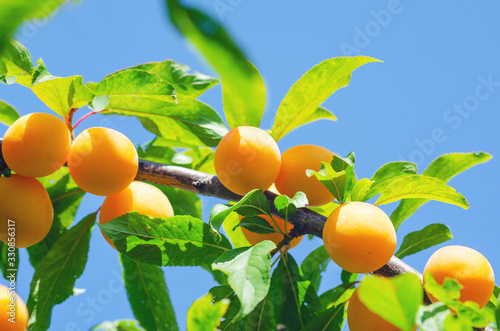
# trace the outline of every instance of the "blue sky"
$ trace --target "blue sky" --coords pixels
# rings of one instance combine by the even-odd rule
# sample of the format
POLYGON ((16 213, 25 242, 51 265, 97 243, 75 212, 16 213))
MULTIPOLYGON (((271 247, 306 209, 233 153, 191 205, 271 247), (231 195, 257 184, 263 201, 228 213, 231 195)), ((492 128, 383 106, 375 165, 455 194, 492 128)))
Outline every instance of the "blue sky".
MULTIPOLYGON (((416 162, 421 172, 435 158, 444 153, 484 151, 493 155, 493 159, 454 178, 450 183, 469 200, 470 210, 435 202, 427 204, 401 226, 398 235, 399 243, 407 232, 418 230, 431 223, 444 223, 450 226, 454 238, 447 243, 469 246, 483 253, 500 276, 500 257, 498 253, 499 188, 500 124, 500 3, 494 0, 453 2, 391 0, 356 3, 344 1, 244 1, 215 0, 211 1, 189 1, 220 20, 264 77, 267 89, 267 105, 261 128, 271 128, 277 107, 291 85, 312 66, 328 58, 361 54, 377 58, 385 62, 367 64, 354 72, 349 86, 340 90, 323 104, 338 117, 338 122, 318 121, 294 131, 279 142, 281 151, 298 144, 318 144, 344 156, 354 150, 357 158, 356 170, 359 177, 371 177, 379 167, 390 161, 405 160, 416 162)), ((140 63, 172 59, 204 73, 217 75, 194 49, 168 23, 163 1, 108 1, 85 0, 63 6, 51 20, 26 25, 19 30, 17 38, 29 48, 35 61, 41 56, 52 74, 60 76, 82 75, 85 81, 98 81, 111 72, 140 63)), ((85 330, 103 321, 133 317, 125 292, 119 281, 121 269, 116 252, 107 245, 97 228, 93 232, 87 268, 75 286, 87 291, 54 308, 51 330, 85 330)), ((207 272, 194 268, 163 268, 181 330, 185 329, 186 312, 193 301, 204 294, 215 284, 207 272)), ((22 114, 49 110, 25 87, 0 85, 0 98, 14 106, 22 114)), ((107 124, 124 133, 135 143, 143 143, 153 138, 137 120, 106 116, 107 124)), ((21 297, 27 300, 32 272, 26 251, 22 250, 18 286, 21 297)), ((321 291, 331 288, 339 283, 339 269, 332 262, 326 271, 321 291)), ((304 241, 292 253, 299 262, 322 241, 317 239, 304 241)), ((221 89, 218 85, 201 98, 222 113, 221 89)), ((77 216, 78 220, 99 207, 102 198, 87 196, 77 216)), ((426 261, 435 249, 432 248, 404 260, 422 272, 426 261)), ((102 126, 104 116, 97 115, 85 120, 76 132, 92 126, 102 126)), ((221 201, 215 199, 203 199, 205 221, 212 205, 221 201)), ((388 213, 395 208, 394 204, 382 207, 388 213)), ((0 125, 0 136, 7 129, 0 125)), ((76 119, 87 111, 82 109, 76 119)))

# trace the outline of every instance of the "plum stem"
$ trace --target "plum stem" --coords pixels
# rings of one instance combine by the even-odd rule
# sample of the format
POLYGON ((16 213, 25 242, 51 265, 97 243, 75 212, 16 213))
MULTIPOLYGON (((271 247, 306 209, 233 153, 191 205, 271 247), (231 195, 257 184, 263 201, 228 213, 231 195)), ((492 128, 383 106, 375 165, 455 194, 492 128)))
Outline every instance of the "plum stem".
POLYGON ((85 119, 91 116, 92 115, 99 113, 103 112, 102 111, 102 110, 98 111, 92 111, 88 113, 83 116, 77 121, 73 127, 73 129, 76 129, 79 124, 85 119))

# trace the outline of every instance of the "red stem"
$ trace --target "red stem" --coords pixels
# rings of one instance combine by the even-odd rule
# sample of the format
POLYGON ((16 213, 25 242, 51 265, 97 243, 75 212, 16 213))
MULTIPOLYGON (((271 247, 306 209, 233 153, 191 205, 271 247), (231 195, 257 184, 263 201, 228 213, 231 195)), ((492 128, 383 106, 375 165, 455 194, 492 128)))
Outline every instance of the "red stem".
POLYGON ((85 119, 92 115, 103 112, 101 111, 92 111, 88 113, 83 116, 77 121, 73 127, 73 129, 76 129, 77 127, 80 123, 81 122, 85 119))

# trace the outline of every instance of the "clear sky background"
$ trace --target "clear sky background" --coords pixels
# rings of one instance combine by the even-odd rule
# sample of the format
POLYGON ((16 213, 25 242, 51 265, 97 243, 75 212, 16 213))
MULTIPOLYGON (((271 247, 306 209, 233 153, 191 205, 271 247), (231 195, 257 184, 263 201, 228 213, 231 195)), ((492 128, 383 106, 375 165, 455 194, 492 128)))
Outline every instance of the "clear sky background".
MULTIPOLYGON (((495 0, 450 2, 442 1, 381 0, 357 3, 347 1, 217 0, 213 1, 189 1, 219 19, 264 77, 267 89, 267 105, 261 128, 270 129, 279 103, 293 83, 312 66, 326 59, 346 55, 367 55, 385 62, 366 64, 354 72, 349 86, 340 90, 323 104, 338 116, 338 122, 318 121, 294 131, 279 142, 281 152, 297 144, 318 144, 344 156, 353 150, 357 156, 356 170, 358 177, 371 177, 379 167, 390 161, 405 160, 417 163, 421 173, 433 159, 444 153, 484 151, 494 155, 492 160, 469 170, 449 182, 469 200, 470 210, 435 202, 428 203, 402 225, 398 233, 399 243, 406 233, 418 230, 431 223, 441 222, 450 226, 454 238, 446 243, 469 246, 483 253, 500 276, 500 258, 498 234, 500 217, 499 191, 500 149, 500 2, 495 0), (230 10, 217 12, 216 5, 225 4, 230 10)), ((171 59, 207 74, 217 75, 195 50, 179 35, 168 21, 163 1, 106 1, 84 0, 63 6, 54 18, 39 25, 24 25, 16 37, 27 46, 35 60, 42 57, 50 72, 58 76, 82 75, 85 81, 98 81, 111 72, 141 63, 171 59)), ((85 330, 105 320, 133 318, 124 288, 120 286, 121 268, 116 251, 108 246, 96 226, 93 231, 87 268, 75 286, 87 290, 53 309, 51 330, 85 330)), ((163 268, 180 328, 184 331, 187 310, 194 300, 206 293, 215 283, 205 270, 187 268, 163 268)), ((51 111, 23 86, 0 86, 0 99, 12 104, 21 114, 51 111)), ((143 144, 153 137, 134 118, 106 117, 108 125, 124 133, 135 143, 143 144)), ((23 248, 18 283, 19 294, 26 301, 33 271, 23 248)), ((340 281, 340 269, 333 263, 329 263, 320 292, 335 287, 340 281)), ((306 239, 291 253, 299 262, 323 242, 316 238, 311 241, 306 239)), ((86 196, 77 215, 77 221, 100 206, 102 198, 86 196)), ((218 85, 201 98, 222 114, 221 89, 218 85)), ((408 257, 404 261, 421 271, 435 247, 408 257)), ((92 126, 102 126, 104 116, 98 115, 85 120, 76 132, 92 126)), ((208 218, 209 211, 217 199, 203 199, 204 221, 208 218)), ((382 208, 389 214, 397 205, 393 203, 382 208)), ((77 111, 77 119, 86 112, 85 108, 77 111)), ((0 136, 7 128, 0 125, 0 136)))

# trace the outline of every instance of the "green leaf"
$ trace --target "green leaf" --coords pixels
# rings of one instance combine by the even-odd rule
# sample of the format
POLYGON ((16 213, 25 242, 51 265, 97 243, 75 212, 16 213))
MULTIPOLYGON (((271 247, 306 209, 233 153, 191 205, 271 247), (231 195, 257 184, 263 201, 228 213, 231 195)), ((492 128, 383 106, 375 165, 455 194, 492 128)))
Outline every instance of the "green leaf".
POLYGON ((321 206, 313 206, 307 207, 310 209, 326 217, 328 217, 339 205, 339 203, 337 202, 333 202, 333 201, 321 206))
POLYGON ((326 250, 324 246, 320 246, 310 253, 303 261, 301 265, 301 269, 304 275, 304 279, 310 281, 312 285, 316 292, 318 292, 322 278, 321 274, 325 271, 327 266, 331 259, 326 250))
POLYGON ((306 123, 310 122, 312 116, 319 118, 318 115, 322 115, 328 119, 332 119, 330 114, 322 111, 318 114, 317 109, 325 100, 337 90, 348 85, 349 83, 352 71, 364 64, 380 60, 358 55, 357 57, 344 57, 328 59, 315 66, 305 73, 290 89, 278 108, 278 111, 271 132, 271 136, 277 141, 294 129, 306 123))
POLYGON ((172 206, 175 215, 188 215, 197 218, 201 219, 202 215, 202 206, 200 198, 196 194, 192 192, 171 187, 157 184, 152 184, 161 190, 168 198, 172 206))
POLYGON ((83 80, 81 76, 61 77, 57 77, 49 75, 34 82, 31 88, 38 98, 48 106, 51 109, 63 117, 66 117, 69 112, 72 108, 80 108, 88 104, 95 95, 83 84, 83 80))
POLYGON ((214 150, 210 148, 201 147, 199 148, 193 148, 189 150, 184 153, 186 156, 191 157, 193 161, 192 160, 191 168, 195 170, 211 174, 215 174, 214 159, 215 154, 214 150))
POLYGON ((383 192, 392 184, 396 181, 404 177, 417 174, 417 167, 414 163, 408 162, 398 161, 386 164, 377 170, 373 177, 370 179, 373 183, 368 193, 366 194, 365 199, 367 200, 383 192))
POLYGON ((144 330, 137 325, 135 324, 138 322, 131 320, 118 320, 113 322, 107 321, 102 323, 98 325, 93 327, 90 331, 140 331, 144 330))
POLYGON ((322 307, 326 309, 330 309, 330 308, 335 306, 346 302, 352 295, 355 289, 354 286, 355 283, 346 283, 339 285, 334 288, 327 291, 320 295, 319 299, 322 307))
POLYGON ((495 316, 497 325, 500 325, 500 307, 497 307, 496 311, 495 309, 495 316))
POLYGON ((135 317, 139 322, 142 327, 149 331, 160 330, 178 330, 175 314, 169 295, 168 290, 163 271, 160 267, 153 266, 145 264, 141 264, 131 260, 120 253, 121 262, 123 266, 123 277, 128 298, 135 317))
POLYGON ((167 0, 171 20, 178 30, 198 48, 208 61, 220 74, 222 78, 224 112, 231 128, 244 125, 249 126, 259 126, 265 105, 265 87, 261 76, 256 68, 247 60, 245 56, 222 27, 211 18, 199 11, 183 6, 176 0, 167 0))
POLYGON ((272 302, 267 295, 257 306, 250 314, 241 319, 238 330, 252 331, 257 330, 275 330, 276 325, 274 317, 274 308, 272 302))
POLYGON ((16 120, 20 117, 17 111, 10 105, 1 100, 0 101, 0 122, 5 124, 8 126, 12 125, 15 121, 16 120))
POLYGON ((237 330, 239 325, 242 320, 240 313, 241 308, 240 303, 235 293, 229 285, 222 286, 217 286, 210 289, 209 291, 214 297, 214 302, 220 301, 226 299, 231 300, 223 320, 219 328, 221 330, 228 331, 233 330, 237 330))
POLYGON ((443 303, 438 302, 428 306, 424 305, 421 305, 417 313, 416 321, 418 326, 421 330, 430 331, 444 331, 443 325, 444 321, 451 312, 443 303))
POLYGON ((274 233, 278 231, 272 226, 264 219, 262 217, 256 216, 246 216, 241 219, 241 221, 235 226, 240 226, 245 228, 249 230, 250 231, 261 234, 265 234, 274 233))
POLYGON ((425 290, 439 301, 443 303, 456 313, 458 317, 462 322, 465 321, 467 325, 477 328, 483 328, 489 324, 488 318, 480 309, 477 303, 470 301, 463 303, 459 301, 460 293, 462 286, 458 281, 446 277, 442 285, 438 284, 430 273, 424 274, 424 282, 425 290))
POLYGON ((402 199, 415 198, 422 198, 434 200, 456 205, 468 210, 469 206, 466 199, 461 194, 456 192, 456 190, 449 186, 443 181, 437 178, 423 175, 410 175, 397 180, 384 191, 375 203, 375 205, 381 205, 397 201, 402 199))
POLYGON ((231 248, 229 241, 222 235, 214 234, 210 226, 199 219, 189 216, 176 216, 165 218, 153 218, 141 215, 136 212, 131 212, 107 222, 99 225, 105 235, 112 240, 117 250, 129 258, 137 262, 151 264, 159 266, 196 266, 203 265, 212 261, 225 251, 231 248))
POLYGON ((8 70, 6 66, 4 61, 0 59, 0 82, 4 82, 3 81, 8 72, 8 70))
POLYGON ((87 260, 91 232, 96 218, 96 212, 86 217, 60 237, 45 257, 37 264, 30 288, 30 294, 26 304, 29 311, 29 330, 35 331, 48 329, 50 325, 52 310, 55 305, 63 302, 74 293, 73 289, 76 281, 84 271, 87 260))
POLYGON ((189 73, 190 69, 188 66, 169 60, 161 62, 156 62, 141 64, 127 69, 127 70, 136 69, 146 71, 157 75, 162 79, 168 82, 174 86, 178 94, 187 95, 193 97, 197 97, 201 95, 209 89, 219 83, 218 79, 196 72, 192 74, 189 73))
POLYGON ((213 163, 214 155, 214 150, 206 147, 188 146, 189 149, 181 151, 174 149, 175 143, 161 137, 155 137, 153 140, 138 148, 139 158, 151 161, 165 164, 169 164, 181 166, 207 173, 215 174, 215 171, 213 163))
POLYGON ((368 200, 367 195, 373 183, 370 179, 366 178, 361 178, 363 179, 358 180, 353 187, 351 193, 351 201, 364 201, 368 200))
POLYGON ((229 331, 243 331, 266 330, 275 329, 276 325, 274 318, 274 313, 273 304, 267 295, 256 307, 251 313, 244 317, 240 315, 241 306, 239 301, 233 290, 228 286, 219 286, 211 289, 210 291, 215 297, 214 301, 219 301, 225 298, 229 299, 231 301, 222 323, 219 328, 220 330, 229 331))
POLYGON ((445 318, 443 325, 444 330, 447 331, 467 331, 474 330, 472 326, 468 321, 463 319, 459 317, 455 317, 452 313, 445 318))
POLYGON ((358 275, 357 273, 352 273, 348 271, 344 270, 342 270, 341 273, 341 280, 343 284, 346 284, 353 283, 357 281, 358 275))
POLYGON ((405 236, 401 245, 395 256, 401 259, 409 255, 411 255, 438 244, 442 243, 454 237, 451 234, 450 230, 446 225, 437 223, 428 225, 420 231, 412 232, 405 236))
POLYGON ((271 258, 270 251, 277 247, 273 242, 266 240, 250 247, 234 249, 224 253, 212 264, 212 268, 223 272, 228 275, 228 283, 235 292, 241 303, 241 315, 245 316, 252 312, 255 308, 268 294, 270 283, 271 258))
POLYGON ((315 176, 332 194, 340 203, 344 203, 344 193, 346 187, 347 175, 345 170, 338 172, 335 171, 330 164, 322 161, 320 171, 317 172, 309 169, 305 171, 308 177, 315 176))
POLYGON ((239 215, 235 212, 231 212, 226 218, 223 223, 223 227, 225 232, 229 238, 235 249, 236 248, 251 246, 251 245, 246 238, 241 229, 238 225, 239 223, 239 215))
POLYGON ((109 96, 109 107, 114 108, 116 104, 121 105, 126 104, 128 100, 143 100, 154 99, 172 103, 176 102, 176 90, 172 84, 162 79, 157 75, 143 70, 130 69, 115 73, 104 78, 96 87, 94 91, 96 96, 100 96, 105 95, 109 96))
POLYGON ((0 242, 0 266, 1 272, 3 276, 6 280, 11 281, 11 278, 13 272, 16 279, 19 267, 19 262, 20 258, 19 251, 17 248, 9 246, 3 242, 0 242))
POLYGON ((336 121, 337 119, 335 115, 329 110, 323 107, 319 106, 310 116, 309 118, 305 119, 302 123, 302 125, 321 119, 324 119, 336 121))
POLYGON ((0 55, 7 46, 9 39, 14 33, 16 29, 23 21, 34 18, 43 18, 50 15, 64 0, 2 0, 0 3, 0 55))
MULTIPOLYGON (((105 95, 101 95, 95 97, 89 102, 88 107, 94 111, 99 112, 100 112, 108 108, 110 100, 109 96, 105 95)), ((96 89, 92 90, 93 91, 96 89)))
POLYGON ((344 324, 346 312, 345 304, 341 303, 326 310, 321 313, 309 323, 300 330, 303 331, 315 331, 319 330, 326 331, 341 331, 344 324))
POLYGON ((135 116, 139 118, 146 129, 157 135, 173 141, 177 141, 183 145, 188 144, 199 146, 204 146, 215 147, 222 138, 228 131, 225 125, 218 114, 209 106, 195 99, 181 95, 178 96, 178 103, 162 100, 156 98, 136 97, 131 95, 127 96, 110 97, 110 110, 102 112, 104 114, 115 114, 129 116, 135 116))
POLYGON ((85 193, 82 189, 80 189, 72 179, 70 175, 67 167, 63 167, 54 173, 48 176, 39 179, 46 189, 51 200, 54 212, 54 219, 50 230, 47 236, 40 242, 27 248, 31 264, 35 269, 37 265, 50 250, 53 246, 66 231, 73 221, 76 213, 85 193))
POLYGON ((137 149, 138 154, 140 158, 146 160, 164 164, 181 166, 191 168, 193 158, 183 153, 178 151, 172 147, 169 141, 161 137, 156 137, 152 140, 141 146, 137 149))
POLYGON ((276 208, 281 215, 287 220, 290 216, 294 214, 297 208, 301 208, 305 207, 308 203, 307 197, 304 193, 299 191, 295 194, 293 198, 289 198, 289 197, 285 195, 281 195, 275 198, 274 203, 276 208))
POLYGON ((272 275, 269 296, 274 305, 275 318, 276 323, 285 325, 290 330, 297 330, 303 327, 309 321, 308 318, 311 314, 310 307, 303 305, 306 301, 306 297, 311 291, 315 293, 310 281, 304 279, 299 267, 290 254, 285 254, 280 260, 272 275))
MULTIPOLYGON (((477 153, 455 153, 443 155, 434 160, 423 173, 423 175, 439 178, 446 183, 456 175, 477 164, 485 162, 491 159, 491 155, 481 152, 477 153)), ((391 215, 391 220, 395 226, 396 229, 401 225, 403 221, 413 214, 419 207, 429 201, 428 199, 404 199, 398 206, 391 215)))
POLYGON ((220 227, 225 219, 231 212, 236 211, 243 216, 255 216, 261 214, 270 214, 270 208, 268 199, 260 189, 256 189, 246 194, 240 201, 233 205, 218 204, 213 207, 210 214, 209 221, 210 224, 215 231, 219 231, 220 227))
POLYGON ((213 303, 214 296, 210 293, 195 301, 188 311, 187 316, 187 331, 213 331, 220 325, 221 319, 225 314, 229 305, 229 300, 225 299, 213 303))
POLYGON ((35 84, 42 82, 45 80, 49 80, 55 78, 57 78, 57 76, 52 75, 48 70, 43 60, 40 58, 37 62, 37 66, 33 69, 33 73, 31 77, 31 81, 29 87, 30 87, 35 84))
POLYGON ((424 281, 425 289, 428 293, 435 297, 437 300, 447 304, 454 301, 459 299, 460 295, 460 291, 462 288, 458 281, 452 279, 446 278, 442 285, 438 284, 430 273, 427 273, 424 277, 424 281))
POLYGON ((373 277, 366 277, 357 289, 360 301, 370 310, 397 327, 402 330, 412 330, 415 324, 417 311, 422 303, 423 293, 422 284, 420 279, 417 275, 408 273, 391 278, 373 277))
POLYGON ((345 158, 343 158, 335 154, 332 161, 331 160, 331 165, 334 171, 338 172, 345 171, 346 175, 346 181, 343 195, 344 195, 343 201, 349 195, 352 189, 356 182, 356 177, 354 171, 355 157, 354 152, 350 152, 345 158))
POLYGON ((223 91, 223 102, 224 112, 230 128, 241 126, 252 126, 259 127, 265 107, 266 95, 264 82, 257 68, 251 62, 242 62, 237 70, 224 69, 228 71, 221 72, 223 91))
MULTIPOLYGON (((6 81, 2 82, 9 84, 16 82, 27 87, 31 86, 32 79, 33 65, 30 53, 25 46, 15 40, 11 40, 2 45, 2 25, 1 18, 3 13, 0 13, 0 57, 7 70, 6 81), (2 49, 4 46, 3 55, 2 53, 2 49)), ((7 2, 4 0, 0 4, 0 12, 4 2, 7 2)))

